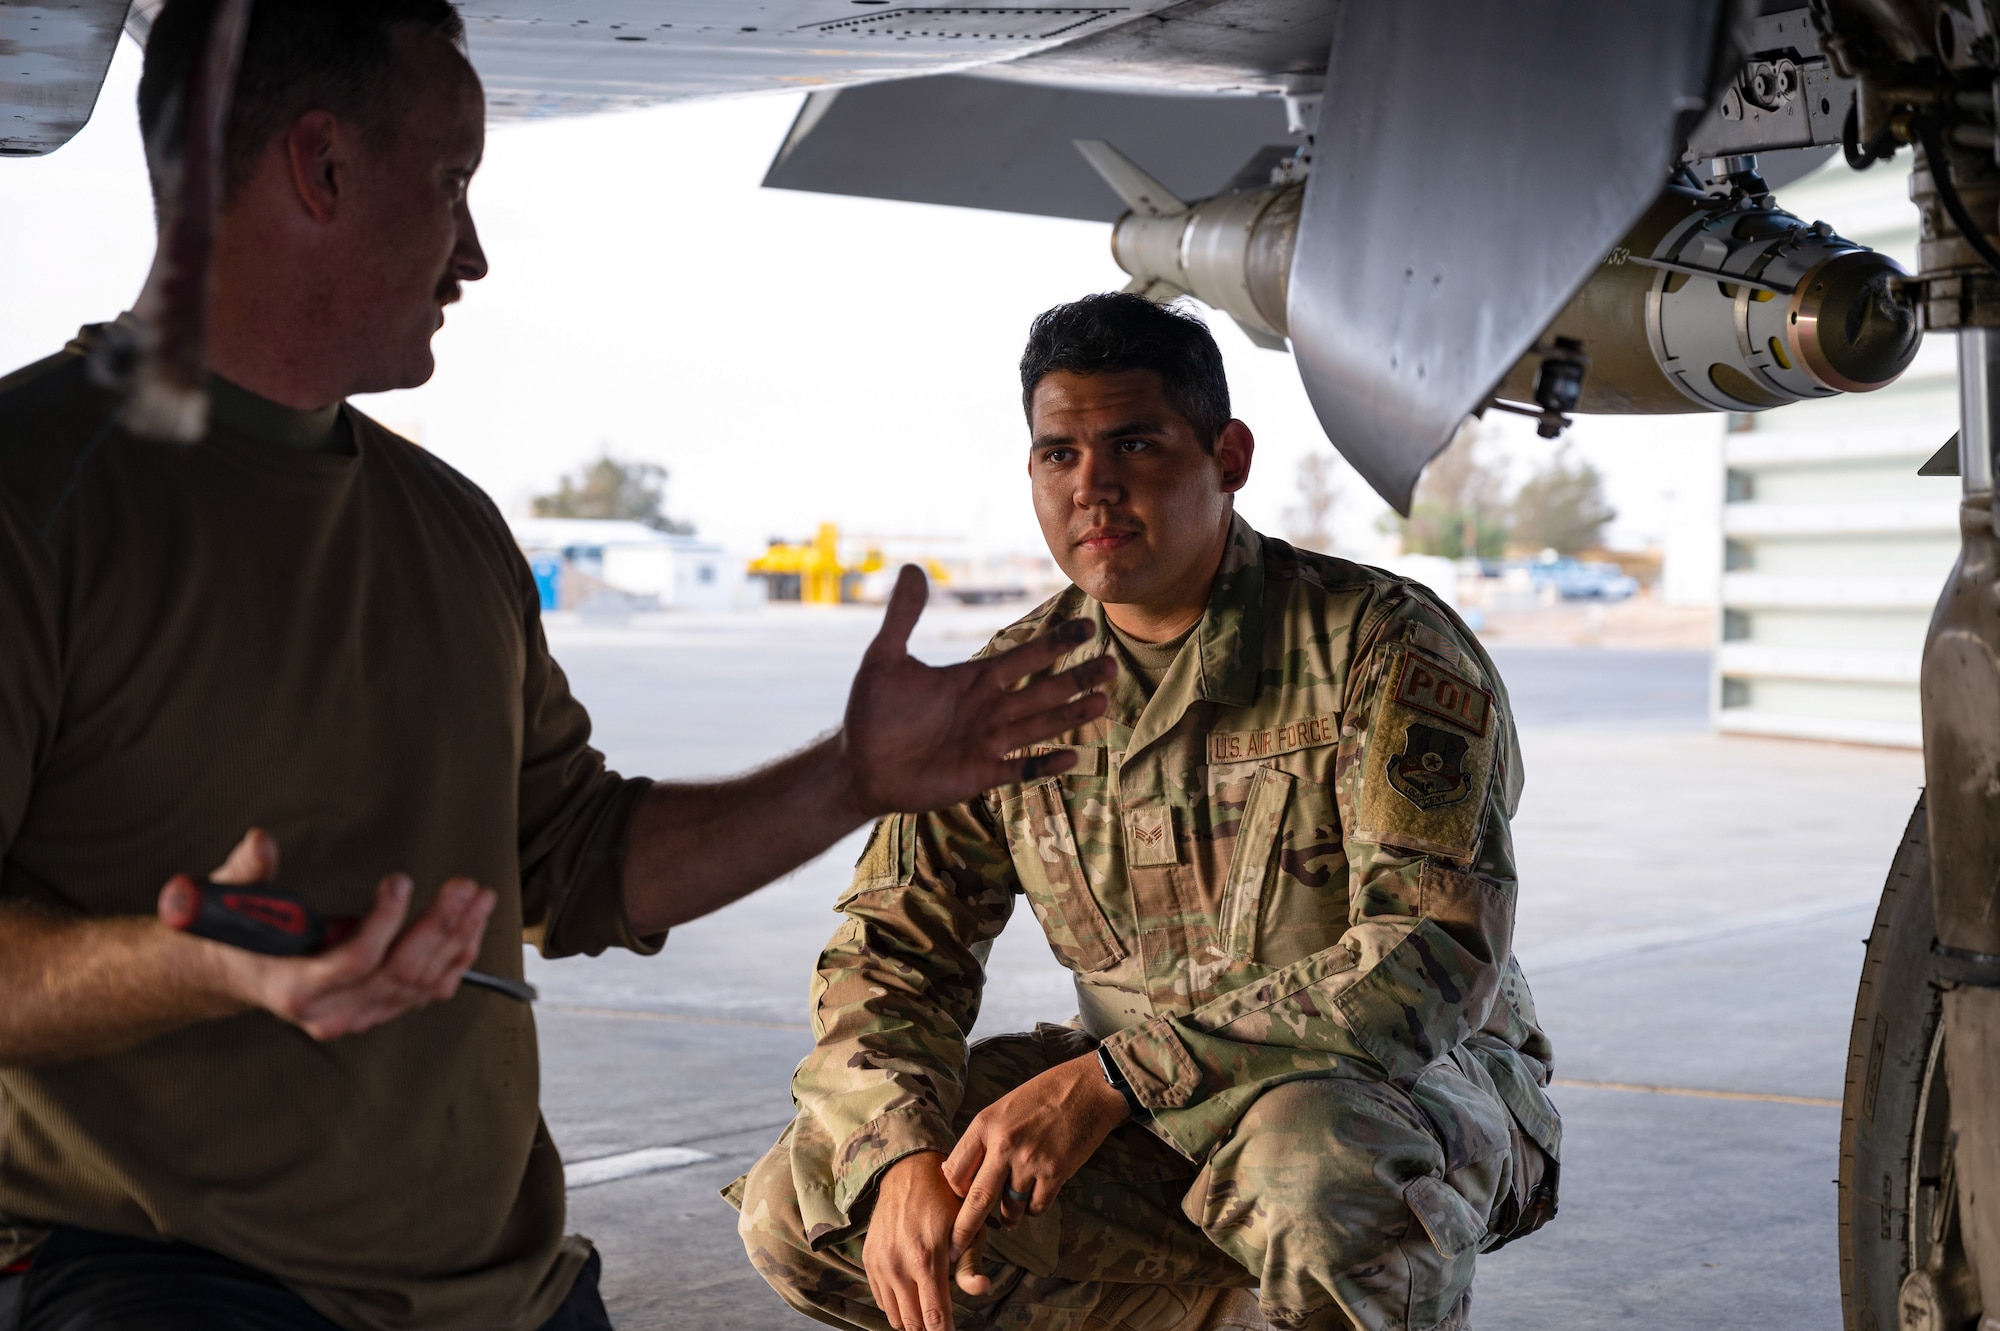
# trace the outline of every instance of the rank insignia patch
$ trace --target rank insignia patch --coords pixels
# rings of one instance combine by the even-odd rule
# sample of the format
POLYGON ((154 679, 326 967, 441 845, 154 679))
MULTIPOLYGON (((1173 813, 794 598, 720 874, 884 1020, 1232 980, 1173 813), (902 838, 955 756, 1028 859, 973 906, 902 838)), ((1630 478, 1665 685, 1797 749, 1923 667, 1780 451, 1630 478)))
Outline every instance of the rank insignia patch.
POLYGON ((1128 864, 1137 867, 1170 865, 1178 863, 1178 847, 1174 834, 1173 810, 1169 807, 1127 809, 1124 814, 1128 864))
POLYGON ((1406 727, 1402 751, 1387 759, 1387 778, 1392 788, 1423 811, 1456 804, 1469 796, 1471 785, 1464 764, 1469 742, 1463 737, 1416 721, 1406 727))

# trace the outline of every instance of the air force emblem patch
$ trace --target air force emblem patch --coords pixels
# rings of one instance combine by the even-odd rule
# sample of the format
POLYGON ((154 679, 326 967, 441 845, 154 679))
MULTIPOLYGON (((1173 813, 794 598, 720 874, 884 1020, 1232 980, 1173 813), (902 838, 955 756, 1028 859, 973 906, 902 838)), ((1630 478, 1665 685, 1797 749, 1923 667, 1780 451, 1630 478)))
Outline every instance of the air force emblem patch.
POLYGON ((1410 722, 1405 731, 1402 751, 1387 759, 1387 778, 1392 788, 1423 811, 1456 804, 1468 797, 1471 787, 1464 763, 1469 743, 1466 738, 1420 722, 1410 722))

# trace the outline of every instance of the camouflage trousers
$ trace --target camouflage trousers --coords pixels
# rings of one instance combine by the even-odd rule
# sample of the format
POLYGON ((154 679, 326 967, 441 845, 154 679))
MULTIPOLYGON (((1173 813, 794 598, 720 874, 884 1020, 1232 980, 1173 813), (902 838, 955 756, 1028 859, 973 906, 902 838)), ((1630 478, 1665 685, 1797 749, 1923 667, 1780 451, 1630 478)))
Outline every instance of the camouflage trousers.
MULTIPOLYGON (((1232 1135, 1198 1166, 1135 1123, 1116 1129, 1042 1216, 990 1234, 985 1265, 993 1289, 976 1298, 954 1289, 958 1331, 1144 1331, 1194 1324, 1202 1291, 1256 1288, 1265 1319, 1286 1331, 1463 1331, 1476 1253, 1493 1234, 1510 1237, 1547 1159, 1515 1126, 1478 1056, 1463 1048, 1405 1085, 1318 1077, 1281 1084, 1257 1098, 1232 1135)), ((791 1307, 827 1325, 889 1331, 871 1298, 862 1262, 866 1220, 808 1242, 797 1199, 802 1189, 828 1190, 835 1147, 810 1113, 802 1113, 759 1164, 724 1193, 740 1210, 739 1230, 754 1266, 791 1307)), ((973 1047, 959 1129, 984 1107, 1051 1066, 1094 1049, 1095 1041, 1076 1029, 1044 1025, 1034 1032, 988 1039, 973 1047)))

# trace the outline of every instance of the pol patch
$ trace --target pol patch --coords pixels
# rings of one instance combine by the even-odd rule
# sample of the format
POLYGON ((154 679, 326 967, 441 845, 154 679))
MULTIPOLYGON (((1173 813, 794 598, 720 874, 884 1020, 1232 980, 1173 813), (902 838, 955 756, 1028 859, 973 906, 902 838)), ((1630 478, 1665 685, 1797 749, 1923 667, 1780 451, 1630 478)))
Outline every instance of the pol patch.
POLYGON ((1464 737, 1420 722, 1410 722, 1405 729, 1402 751, 1387 759, 1387 778, 1392 788, 1420 809, 1429 810, 1458 803, 1469 796, 1472 787, 1464 763, 1469 741, 1464 737))

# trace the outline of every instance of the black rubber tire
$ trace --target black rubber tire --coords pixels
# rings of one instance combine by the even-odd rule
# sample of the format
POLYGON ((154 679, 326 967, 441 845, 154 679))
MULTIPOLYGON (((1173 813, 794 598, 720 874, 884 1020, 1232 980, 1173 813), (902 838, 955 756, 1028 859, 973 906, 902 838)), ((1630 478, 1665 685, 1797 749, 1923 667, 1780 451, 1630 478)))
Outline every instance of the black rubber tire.
POLYGON ((1838 1188, 1838 1232, 1844 1327, 1849 1331, 1893 1331, 1899 1324, 1898 1299, 1901 1283, 1911 1268, 1910 1207, 1914 1159, 1921 1159, 1920 1108, 1936 1134, 1938 1107, 1923 1100, 1940 1014, 1940 993, 1933 981, 1934 914, 1925 805, 1920 797, 1895 855, 1866 948, 1849 1048, 1843 1103, 1838 1188))

